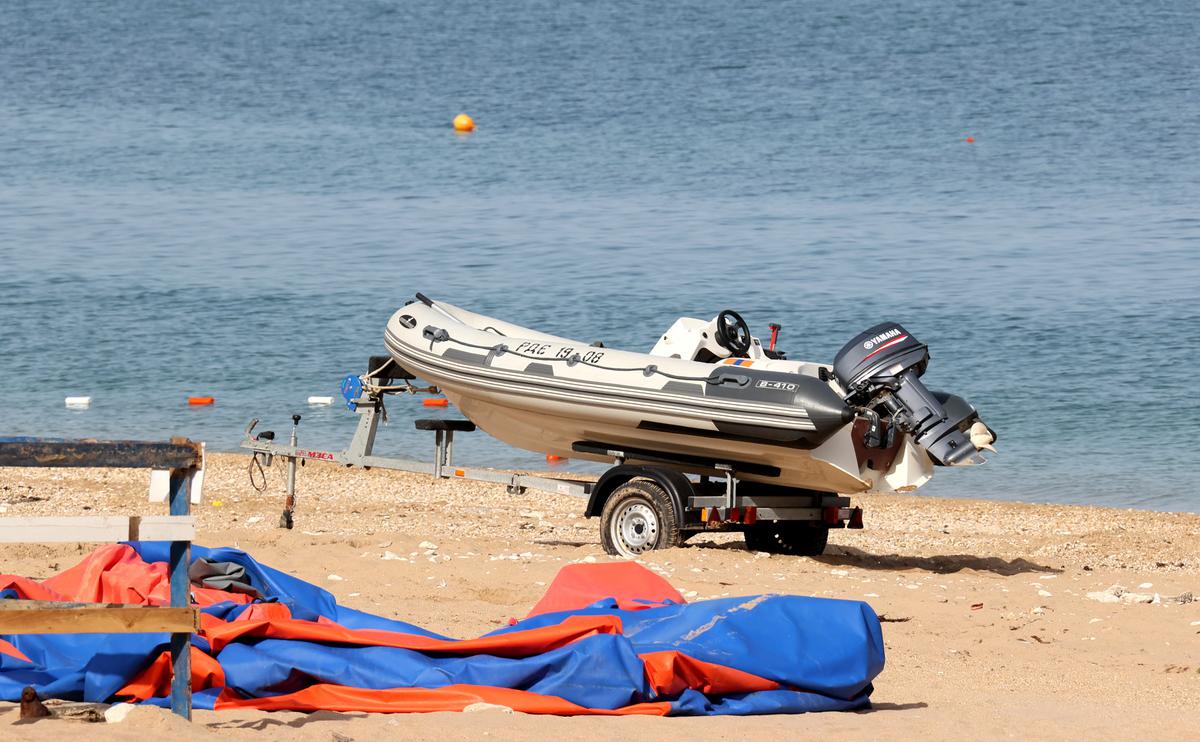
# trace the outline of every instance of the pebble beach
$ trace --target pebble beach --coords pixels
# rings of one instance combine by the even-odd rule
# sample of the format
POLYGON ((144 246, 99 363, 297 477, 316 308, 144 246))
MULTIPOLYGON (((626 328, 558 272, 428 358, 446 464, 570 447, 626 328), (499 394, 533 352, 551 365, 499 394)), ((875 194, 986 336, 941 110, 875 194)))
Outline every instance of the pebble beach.
MULTIPOLYGON (((542 718, 491 710, 475 714, 368 715, 198 711, 190 726, 157 709, 139 708, 118 725, 55 719, 18 726, 15 705, 0 705, 0 725, 9 739, 52 739, 83 732, 91 739, 134 739, 158 729, 179 739, 447 739, 514 738, 548 740, 570 735, 739 739, 791 732, 836 734, 850 739, 909 738, 1122 738, 1131 730, 1182 738, 1195 733, 1200 699, 1200 601, 1200 514, 900 496, 863 496, 866 529, 833 531, 824 557, 800 558, 749 552, 738 534, 700 534, 681 548, 648 553, 639 561, 672 582, 690 602, 720 596, 788 593, 868 601, 883 621, 888 666, 875 682, 873 712, 775 717, 683 719, 542 718)), ((203 503, 194 507, 201 545, 239 547, 262 561, 326 588, 347 606, 396 617, 457 638, 483 634, 527 613, 563 564, 609 560, 600 547, 598 520, 582 518, 582 500, 545 493, 507 494, 503 486, 311 463, 299 470, 295 528, 277 528, 286 472, 279 465, 267 470, 267 490, 260 493, 249 485, 247 456, 217 453, 209 456, 203 503)), ((147 502, 147 471, 0 469, 0 510, 4 515, 161 514, 164 505, 147 502)), ((0 571, 41 579, 73 565, 92 545, 0 545, 0 571)))

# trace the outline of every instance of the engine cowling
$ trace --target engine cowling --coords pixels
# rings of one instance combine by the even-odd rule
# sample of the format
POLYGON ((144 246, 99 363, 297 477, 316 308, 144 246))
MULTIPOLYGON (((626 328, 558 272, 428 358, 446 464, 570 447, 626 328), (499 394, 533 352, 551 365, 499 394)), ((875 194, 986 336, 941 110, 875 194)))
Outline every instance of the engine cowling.
POLYGON ((984 463, 979 448, 988 447, 995 438, 994 433, 981 422, 975 408, 959 396, 930 391, 920 379, 927 367, 929 359, 928 348, 897 323, 881 323, 861 333, 844 346, 835 357, 833 368, 835 377, 847 392, 846 401, 870 414, 889 417, 896 428, 912 435, 915 442, 927 451, 935 463, 948 466, 984 463))

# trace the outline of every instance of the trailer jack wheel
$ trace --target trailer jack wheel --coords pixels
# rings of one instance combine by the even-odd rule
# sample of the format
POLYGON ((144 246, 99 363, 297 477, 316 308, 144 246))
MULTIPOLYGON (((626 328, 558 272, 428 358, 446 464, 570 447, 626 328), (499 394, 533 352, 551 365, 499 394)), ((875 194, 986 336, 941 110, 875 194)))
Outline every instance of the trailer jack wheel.
POLYGON ((744 533, 747 548, 752 551, 762 551, 767 553, 800 556, 819 556, 824 552, 827 543, 829 528, 823 523, 776 521, 759 523, 747 527, 744 533))
POLYGON ((648 480, 634 480, 617 488, 606 501, 601 516, 602 546, 609 555, 635 558, 646 551, 673 547, 682 544, 682 536, 671 498, 661 486, 648 480))

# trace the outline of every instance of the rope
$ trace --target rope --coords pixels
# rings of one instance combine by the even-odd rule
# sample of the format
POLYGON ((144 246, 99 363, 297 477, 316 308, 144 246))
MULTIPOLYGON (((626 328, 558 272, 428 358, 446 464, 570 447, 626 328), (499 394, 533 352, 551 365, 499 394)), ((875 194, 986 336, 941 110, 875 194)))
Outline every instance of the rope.
POLYGON ((250 483, 255 490, 261 493, 266 492, 267 484, 265 471, 257 454, 253 454, 248 468, 250 483), (261 480, 261 486, 255 482, 255 470, 256 466, 261 480))

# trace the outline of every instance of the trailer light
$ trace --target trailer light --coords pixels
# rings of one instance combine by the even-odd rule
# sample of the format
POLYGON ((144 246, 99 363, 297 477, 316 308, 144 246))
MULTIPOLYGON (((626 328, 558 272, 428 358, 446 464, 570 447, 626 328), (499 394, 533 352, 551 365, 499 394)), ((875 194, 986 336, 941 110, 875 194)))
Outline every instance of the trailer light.
POLYGON ((757 507, 747 507, 745 513, 744 524, 751 525, 757 522, 757 507))
POLYGON ((840 508, 836 506, 831 506, 823 508, 823 520, 825 524, 832 526, 837 525, 840 521, 840 508))
POLYGON ((707 523, 709 518, 709 508, 701 508, 700 513, 700 518, 701 522, 707 523))
POLYGON ((864 527, 863 518, 863 511, 861 507, 856 507, 851 510, 849 522, 847 525, 848 528, 857 529, 861 529, 864 527))
POLYGON ((740 508, 735 507, 728 510, 728 519, 735 522, 739 522, 741 519, 741 512, 740 508))

